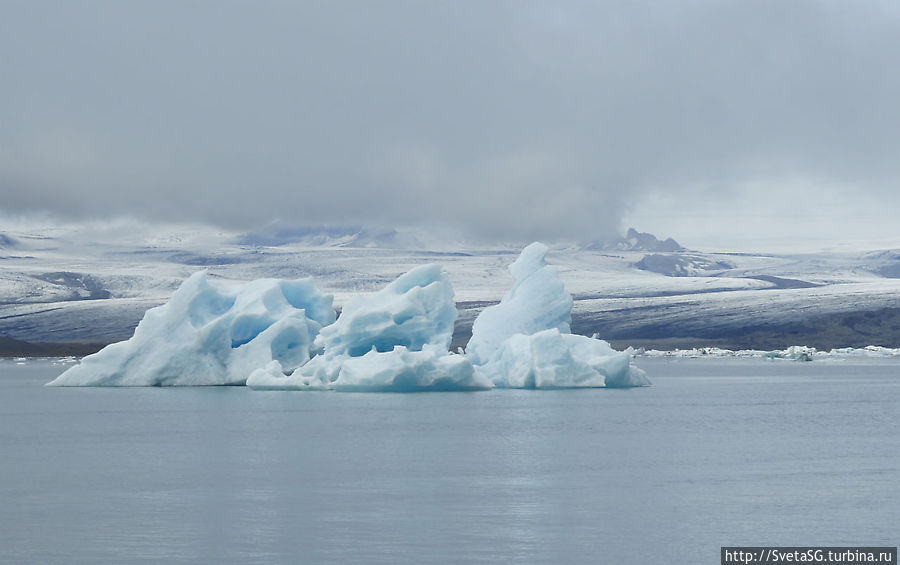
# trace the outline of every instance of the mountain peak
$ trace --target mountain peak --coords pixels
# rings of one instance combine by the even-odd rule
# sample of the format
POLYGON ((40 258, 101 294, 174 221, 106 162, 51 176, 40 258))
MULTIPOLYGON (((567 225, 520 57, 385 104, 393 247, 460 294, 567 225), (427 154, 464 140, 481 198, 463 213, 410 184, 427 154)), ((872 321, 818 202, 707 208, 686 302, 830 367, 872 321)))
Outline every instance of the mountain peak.
POLYGON ((586 242, 581 244, 581 248, 586 250, 609 251, 637 251, 660 252, 678 252, 686 250, 678 242, 671 238, 660 240, 651 233, 639 232, 631 226, 627 231, 625 236, 610 240, 597 240, 586 242))

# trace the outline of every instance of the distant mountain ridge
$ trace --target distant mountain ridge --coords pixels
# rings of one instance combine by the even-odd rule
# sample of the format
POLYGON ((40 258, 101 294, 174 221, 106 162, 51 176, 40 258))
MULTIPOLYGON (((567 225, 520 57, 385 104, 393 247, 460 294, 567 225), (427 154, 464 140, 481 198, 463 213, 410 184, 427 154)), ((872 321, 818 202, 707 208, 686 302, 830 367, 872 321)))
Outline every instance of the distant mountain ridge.
MULTIPOLYGON (((241 234, 233 241, 238 245, 258 247, 277 247, 291 245, 306 247, 358 248, 415 250, 427 249, 431 240, 426 233, 415 230, 398 230, 394 228, 358 225, 303 225, 273 224, 256 230, 241 234)), ((672 238, 661 240, 651 233, 640 232, 633 228, 629 228, 624 236, 609 240, 591 240, 577 244, 577 248, 590 251, 630 251, 664 253, 675 253, 687 250, 672 238)), ((526 245, 526 241, 507 242, 507 244, 517 246, 526 245)))
POLYGON ((315 226, 297 226, 275 225, 237 236, 236 243, 240 245, 274 247, 293 244, 312 247, 386 248, 391 249, 421 249, 425 246, 413 232, 399 232, 392 228, 383 228, 360 226, 331 226, 327 225, 315 226))
POLYGON ((628 229, 625 236, 612 240, 598 240, 585 242, 580 245, 581 250, 600 251, 635 251, 658 252, 681 252, 687 250, 671 237, 660 241, 653 233, 639 232, 632 227, 628 229))

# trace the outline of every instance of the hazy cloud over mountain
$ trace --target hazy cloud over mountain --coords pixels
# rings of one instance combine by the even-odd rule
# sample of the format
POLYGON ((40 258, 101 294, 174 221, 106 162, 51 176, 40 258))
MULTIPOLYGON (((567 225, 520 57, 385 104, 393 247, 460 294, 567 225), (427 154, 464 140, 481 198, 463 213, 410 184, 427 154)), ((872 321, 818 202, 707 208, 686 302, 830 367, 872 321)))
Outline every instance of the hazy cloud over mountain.
POLYGON ((813 201, 823 192, 848 200, 878 199, 880 208, 897 211, 900 174, 900 9, 892 2, 481 2, 58 2, 6 0, 0 8, 0 212, 46 210, 76 218, 126 213, 152 219, 199 220, 243 229, 277 218, 309 223, 451 223, 488 235, 593 237, 620 230, 622 215, 648 201, 768 201, 788 191, 813 201))

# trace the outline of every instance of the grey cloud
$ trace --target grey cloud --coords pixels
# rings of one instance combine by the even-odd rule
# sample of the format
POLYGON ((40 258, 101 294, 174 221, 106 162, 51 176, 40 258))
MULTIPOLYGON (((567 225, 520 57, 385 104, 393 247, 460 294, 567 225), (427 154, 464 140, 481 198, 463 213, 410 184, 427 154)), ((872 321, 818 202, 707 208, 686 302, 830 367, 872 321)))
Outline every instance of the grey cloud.
POLYGON ((737 187, 798 179, 892 199, 900 173, 900 74, 900 15, 892 3, 687 1, 679 2, 90 2, 4 2, 0 7, 0 76, 6 77, 0 96, 0 211, 46 210, 77 217, 124 214, 172 220, 201 220, 245 229, 274 218, 301 223, 449 223, 488 235, 589 237, 619 231, 621 214, 654 191, 726 198, 737 187))

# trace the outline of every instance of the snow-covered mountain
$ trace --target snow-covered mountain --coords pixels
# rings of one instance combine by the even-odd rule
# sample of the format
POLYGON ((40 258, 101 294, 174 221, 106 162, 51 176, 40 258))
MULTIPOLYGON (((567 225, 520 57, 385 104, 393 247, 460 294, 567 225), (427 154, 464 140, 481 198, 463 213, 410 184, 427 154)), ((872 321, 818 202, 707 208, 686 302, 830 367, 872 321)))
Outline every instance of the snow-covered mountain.
MULTIPOLYGON (((114 224, 0 228, 0 336, 25 342, 76 345, 88 350, 100 344, 127 338, 146 309, 165 302, 183 280, 202 268, 214 279, 239 281, 265 277, 286 278, 313 277, 322 290, 334 294, 337 307, 353 295, 373 292, 418 264, 441 263, 450 275, 460 312, 455 344, 462 344, 477 312, 500 299, 512 280, 506 268, 526 242, 497 245, 440 239, 422 232, 354 227, 306 228, 275 227, 245 234, 195 226, 150 226, 121 222, 114 224)), ((553 243, 547 260, 556 266, 575 301, 572 331, 588 335, 595 332, 619 345, 755 347, 771 349, 802 343, 819 347, 880 345, 900 347, 900 250, 877 250, 864 253, 774 254, 728 254, 686 250, 676 242, 631 230, 614 242, 586 244, 553 243)))

